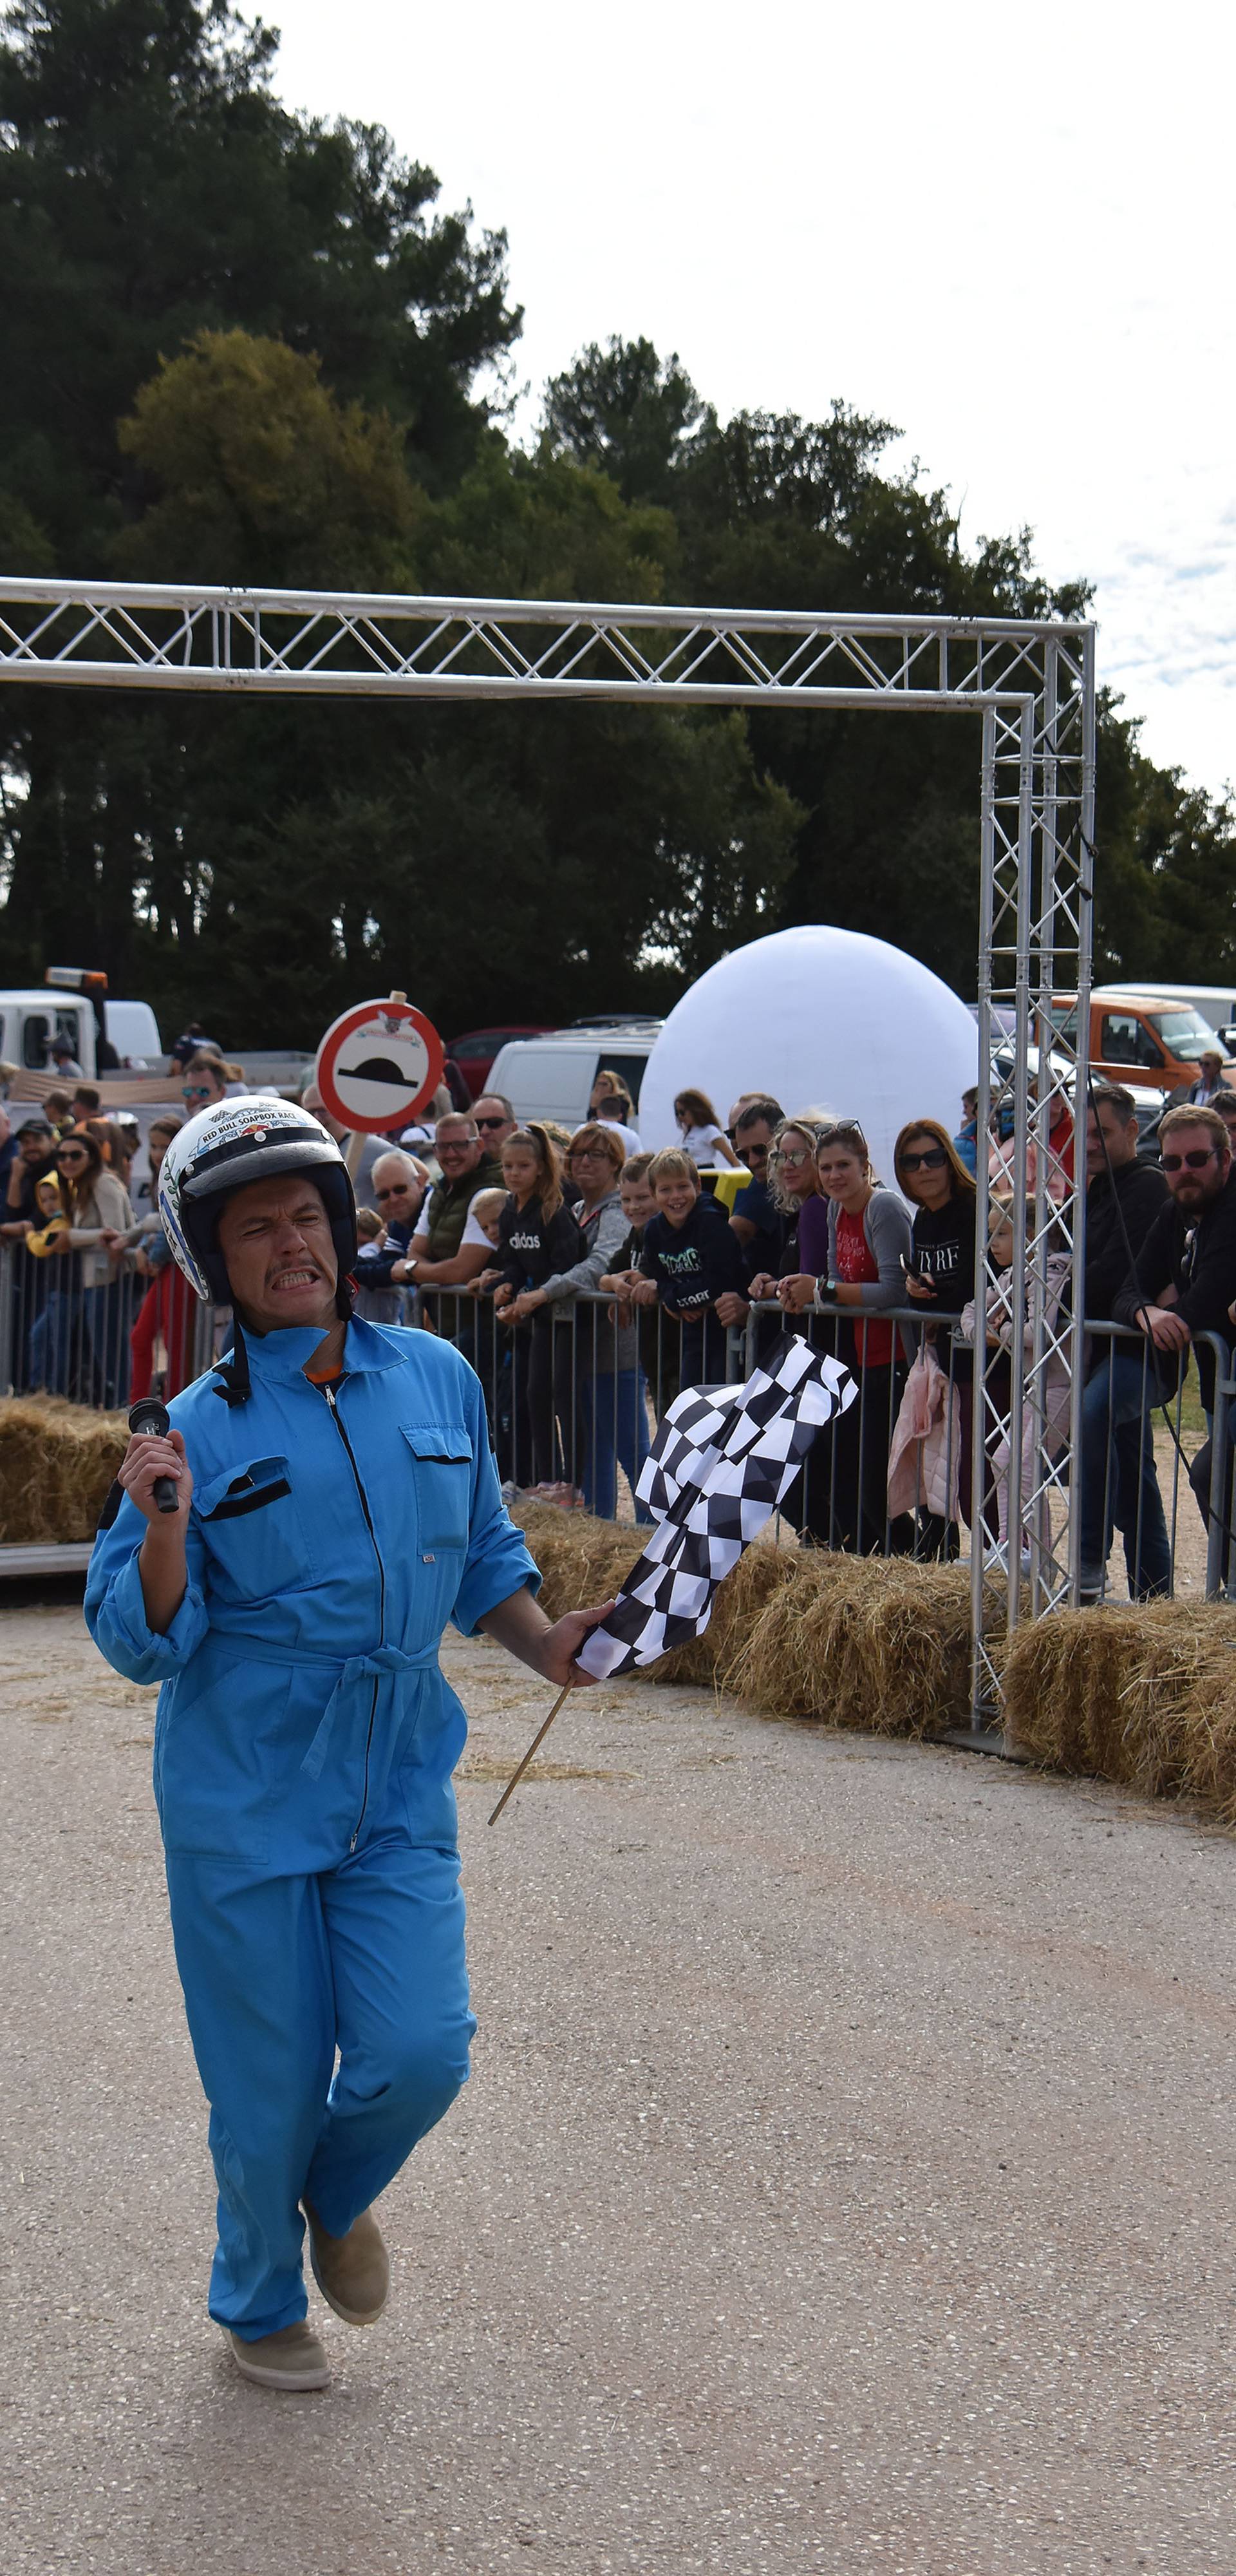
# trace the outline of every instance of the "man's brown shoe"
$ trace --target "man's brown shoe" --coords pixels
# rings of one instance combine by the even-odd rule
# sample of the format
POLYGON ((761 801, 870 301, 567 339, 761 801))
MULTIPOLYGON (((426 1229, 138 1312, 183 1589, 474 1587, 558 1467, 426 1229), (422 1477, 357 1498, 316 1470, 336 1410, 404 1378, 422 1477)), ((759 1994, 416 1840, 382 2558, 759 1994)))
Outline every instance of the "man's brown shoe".
POLYGON ((324 2389, 329 2383, 330 2371, 323 2346, 306 2321, 301 2321, 260 2338, 248 2340, 225 2328, 229 2348, 242 2374, 259 2385, 290 2394, 324 2389))
POLYGON ((370 2209, 360 2213, 346 2234, 339 2238, 327 2232, 307 2201, 302 2204, 308 2224, 311 2266, 320 2291, 333 2311, 344 2321, 359 2328, 377 2320, 386 2302, 389 2288, 389 2263, 382 2237, 370 2209))

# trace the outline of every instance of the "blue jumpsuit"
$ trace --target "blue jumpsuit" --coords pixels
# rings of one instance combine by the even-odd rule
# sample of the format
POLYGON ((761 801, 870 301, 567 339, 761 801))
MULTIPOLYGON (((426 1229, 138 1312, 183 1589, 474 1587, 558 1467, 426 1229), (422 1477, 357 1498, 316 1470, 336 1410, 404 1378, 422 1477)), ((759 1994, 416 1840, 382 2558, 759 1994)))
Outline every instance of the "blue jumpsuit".
POLYGON ((466 1738, 466 1714, 437 1666, 446 1621, 470 1635, 491 1608, 540 1576, 501 1502, 479 1381, 453 1348, 428 1334, 350 1322, 341 1379, 329 1393, 302 1375, 322 1334, 298 1328, 249 1339, 252 1399, 229 1408, 208 1375, 170 1404, 193 1474, 186 1597, 166 1635, 148 1628, 136 1561, 147 1524, 127 1496, 93 1550, 85 1607, 90 1630, 108 1661, 137 1683, 160 1679, 153 1780, 164 1842, 175 1948, 196 2060, 207 2097, 219 2202, 210 2314, 250 2340, 304 2317, 301 2195, 336 2236, 380 2193, 465 2082, 471 2034, 452 1773, 466 1738))

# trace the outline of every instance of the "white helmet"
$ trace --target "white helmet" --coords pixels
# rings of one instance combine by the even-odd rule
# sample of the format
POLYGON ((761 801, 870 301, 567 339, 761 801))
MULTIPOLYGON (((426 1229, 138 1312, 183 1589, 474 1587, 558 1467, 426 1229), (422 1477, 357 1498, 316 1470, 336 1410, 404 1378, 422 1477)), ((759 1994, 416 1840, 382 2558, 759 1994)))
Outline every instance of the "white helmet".
POLYGON ((201 1300, 230 1303, 231 1292, 217 1238, 218 1219, 227 1196, 251 1182, 298 1170, 311 1171, 326 1208, 339 1265, 339 1311, 350 1309, 344 1284, 357 1258, 356 1212, 352 1182, 338 1143, 309 1111, 276 1096, 252 1095, 226 1099, 192 1116, 171 1139, 159 1173, 158 1207, 173 1255, 201 1300))

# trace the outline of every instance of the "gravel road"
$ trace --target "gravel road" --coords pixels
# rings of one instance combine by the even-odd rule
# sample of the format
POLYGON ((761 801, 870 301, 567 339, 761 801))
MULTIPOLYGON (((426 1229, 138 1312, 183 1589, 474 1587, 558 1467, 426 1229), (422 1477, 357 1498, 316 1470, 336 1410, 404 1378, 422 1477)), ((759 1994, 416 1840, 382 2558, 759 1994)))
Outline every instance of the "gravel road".
POLYGON ((545 1690, 488 1645, 450 1645, 446 1659, 476 1721, 460 1799, 479 2035, 469 2090, 383 2203, 397 2274, 389 2317, 363 2335, 327 2321, 337 2378, 324 2396, 281 2399, 241 2383, 203 2309, 212 2201, 202 2110, 171 1957, 148 1775, 153 1701, 102 1666, 63 1594, 0 1610, 5 2036, 0 2110, 5 2318, 0 2408, 0 2525, 5 2576, 88 2569, 104 2576, 491 2576, 491 2571, 959 2576, 1175 2575, 1236 2566, 1233 2300, 1235 1849, 1188 1818, 974 1757, 759 1722, 699 1691, 616 1685, 571 1703, 547 1747, 565 1774, 524 1787, 491 1834, 487 1809, 545 1706, 545 1690))

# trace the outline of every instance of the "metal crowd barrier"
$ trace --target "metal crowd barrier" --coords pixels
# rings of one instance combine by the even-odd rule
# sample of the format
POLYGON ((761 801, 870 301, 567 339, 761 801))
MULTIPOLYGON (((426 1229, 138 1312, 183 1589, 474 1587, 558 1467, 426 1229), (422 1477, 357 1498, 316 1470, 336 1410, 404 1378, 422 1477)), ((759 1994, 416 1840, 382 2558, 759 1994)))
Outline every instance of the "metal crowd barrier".
POLYGON ((36 1258, 18 1241, 0 1245, 0 1388, 8 1395, 50 1395, 101 1411, 127 1405, 133 1369, 131 1338, 150 1283, 130 1266, 111 1264, 100 1250, 73 1251, 36 1258))
MULTIPOLYGON (((527 1493, 548 1490, 563 1506, 643 1523, 651 1517, 633 1491, 657 1421, 681 1383, 681 1339, 677 1323, 659 1306, 627 1307, 628 1322, 618 1322, 615 1300, 594 1290, 545 1305, 518 1327, 504 1325, 489 1296, 426 1289, 415 1297, 409 1319, 454 1341, 482 1379, 499 1474, 506 1489, 527 1493)), ((741 1380, 742 1339, 714 1322, 712 1359, 720 1355, 720 1375, 741 1380)))
POLYGON ((1231 1352, 1214 1332, 1193 1335, 1191 1349, 1207 1346, 1215 1363, 1216 1404, 1207 1421, 1207 1437, 1190 1460, 1183 1450, 1185 1393, 1195 1380, 1190 1371, 1168 1400, 1161 1400, 1149 1341, 1111 1322, 1087 1323, 1088 1350, 1082 1400, 1082 1435, 1076 1468, 1081 1489, 1080 1544, 1083 1598, 1097 1588, 1088 1579, 1098 1572, 1100 1598, 1120 1598, 1108 1586, 1107 1568, 1115 1537, 1119 1535, 1129 1600, 1175 1597, 1179 1584, 1182 1484, 1186 1485, 1184 1529, 1194 1531, 1201 1516, 1205 1548, 1204 1594, 1211 1599, 1236 1592, 1236 1566, 1231 1527, 1232 1408, 1236 1390, 1231 1352), (1153 1434, 1160 1426, 1170 1436, 1169 1491, 1164 1495, 1153 1434))
MULTIPOLYGON (((618 1309, 610 1296, 592 1291, 543 1307, 519 1327, 504 1326, 489 1297, 456 1290, 365 1291, 359 1309, 373 1320, 416 1326, 453 1340, 481 1377, 499 1474, 508 1493, 549 1492, 561 1505, 634 1522, 649 1517, 634 1489, 657 1422, 682 1381, 683 1333, 661 1305, 618 1309)), ((821 1433, 780 1513, 781 1539, 852 1551, 947 1562, 970 1553, 976 1517, 985 1552, 998 1551, 1000 1458, 991 1455, 978 1509, 972 1489, 973 1351, 954 1336, 960 1316, 910 1306, 872 1312, 831 1304, 789 1322, 855 1369, 857 1401, 821 1433), (930 1339, 940 1368, 931 1477, 921 1443, 911 1443, 901 1509, 889 1509, 889 1460, 911 1365, 930 1339), (877 1355, 856 1364, 855 1323, 877 1329, 877 1355)), ((1176 1592, 1199 1509, 1205 1526, 1182 1581, 1211 1597, 1236 1597, 1232 1483, 1236 1361, 1216 1335, 1201 1336, 1216 1360, 1216 1399, 1206 1441, 1192 1459, 1184 1452, 1184 1388, 1161 1404, 1148 1344, 1134 1345, 1126 1326, 1088 1322, 1081 1454, 1082 1580, 1094 1597, 1119 1598, 1105 1571, 1118 1535, 1130 1598, 1147 1600, 1176 1592)), ((229 1310, 201 1307, 175 1275, 159 1297, 133 1266, 88 1252, 36 1258, 13 1240, 0 1245, 0 1391, 18 1397, 49 1394, 98 1410, 127 1407, 137 1367, 156 1392, 173 1393, 220 1356, 228 1338, 229 1310)), ((712 1318, 703 1350, 687 1346, 705 1382, 741 1382, 787 1321, 771 1300, 751 1308, 745 1325, 723 1330, 712 1318)))
MULTIPOLYGON (((971 1435, 975 1360, 971 1346, 954 1337, 961 1316, 907 1307, 869 1311, 831 1303, 800 1318, 813 1340, 853 1367, 859 1389, 856 1402, 818 1437, 785 1514, 801 1538, 835 1548, 944 1561, 971 1554, 977 1516, 984 1553, 1003 1565, 998 1486, 1006 1461, 989 1448, 984 1493, 974 1508, 971 1435), (887 1467, 910 1366, 931 1338, 943 1380, 944 1432, 934 1481, 950 1499, 942 1512, 926 1493, 921 1448, 914 1457, 909 1505, 895 1516, 889 1511, 887 1467), (855 1322, 892 1324, 898 1337, 888 1365, 856 1366, 855 1322)), ((1093 1531, 1093 1560, 1080 1559, 1080 1598, 1094 1603, 1122 1598, 1107 1571, 1117 1533, 1121 1537, 1129 1599, 1175 1597, 1188 1535, 1199 1531, 1197 1577, 1183 1567, 1184 1582, 1209 1598, 1236 1597, 1236 1534, 1233 1527, 1233 1435, 1236 1430, 1236 1357, 1215 1333, 1195 1334, 1191 1347, 1208 1346, 1216 1365, 1216 1399, 1206 1438, 1191 1459, 1184 1449, 1188 1373, 1168 1400, 1162 1400, 1149 1344, 1123 1324, 1087 1321, 1082 1446, 1073 1470, 1082 1480, 1079 1522, 1083 1545, 1093 1531), (1154 1446, 1156 1426, 1168 1435, 1167 1493, 1161 1483, 1165 1462, 1154 1446)), ((745 1336, 745 1367, 755 1365, 762 1331, 778 1329, 785 1319, 774 1300, 752 1308, 745 1336)), ((1021 1532, 1002 1542, 1019 1547, 1021 1532)))

